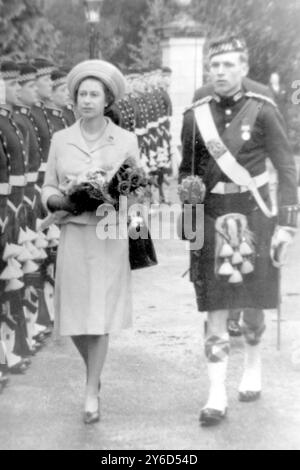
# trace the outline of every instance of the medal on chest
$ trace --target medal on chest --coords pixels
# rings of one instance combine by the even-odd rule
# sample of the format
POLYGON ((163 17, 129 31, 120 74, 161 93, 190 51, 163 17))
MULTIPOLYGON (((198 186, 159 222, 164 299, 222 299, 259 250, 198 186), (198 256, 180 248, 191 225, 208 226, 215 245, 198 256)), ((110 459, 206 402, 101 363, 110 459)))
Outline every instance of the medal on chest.
POLYGON ((243 141, 249 141, 251 138, 251 129, 250 124, 244 121, 241 126, 241 136, 243 141))

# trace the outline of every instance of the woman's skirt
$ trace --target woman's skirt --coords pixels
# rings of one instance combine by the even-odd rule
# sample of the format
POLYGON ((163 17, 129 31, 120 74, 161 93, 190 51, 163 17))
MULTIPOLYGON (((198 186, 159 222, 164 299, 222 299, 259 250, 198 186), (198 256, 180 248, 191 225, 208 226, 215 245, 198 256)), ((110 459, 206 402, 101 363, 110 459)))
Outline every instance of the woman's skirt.
POLYGON ((60 336, 103 335, 119 331, 132 326, 132 307, 131 274, 128 251, 128 240, 101 240, 96 237, 96 226, 70 223, 62 226, 57 261, 55 296, 56 327, 60 336))

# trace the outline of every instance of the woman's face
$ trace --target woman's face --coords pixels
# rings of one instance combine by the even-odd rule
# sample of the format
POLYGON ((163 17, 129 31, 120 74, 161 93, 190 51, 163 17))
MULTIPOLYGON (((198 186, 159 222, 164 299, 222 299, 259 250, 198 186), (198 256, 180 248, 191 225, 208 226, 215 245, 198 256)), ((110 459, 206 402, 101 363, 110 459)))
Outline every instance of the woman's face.
POLYGON ((104 115, 105 106, 107 105, 104 87, 100 81, 96 79, 91 78, 83 81, 80 85, 78 91, 77 101, 77 105, 78 111, 81 116, 85 118, 90 119, 104 115))

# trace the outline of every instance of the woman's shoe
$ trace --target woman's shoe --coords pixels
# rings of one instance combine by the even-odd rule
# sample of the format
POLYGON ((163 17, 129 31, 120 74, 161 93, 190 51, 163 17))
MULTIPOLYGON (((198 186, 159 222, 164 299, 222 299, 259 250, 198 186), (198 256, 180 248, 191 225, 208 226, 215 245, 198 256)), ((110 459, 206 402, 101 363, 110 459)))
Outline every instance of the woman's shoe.
POLYGON ((88 412, 90 411, 84 412, 84 416, 83 418, 84 424, 89 425, 94 424, 100 421, 100 400, 98 397, 98 409, 94 412, 88 412))
POLYGON ((202 427, 207 427, 214 426, 219 424, 226 418, 227 414, 227 408, 223 411, 210 408, 206 408, 201 411, 200 418, 200 423, 202 427))

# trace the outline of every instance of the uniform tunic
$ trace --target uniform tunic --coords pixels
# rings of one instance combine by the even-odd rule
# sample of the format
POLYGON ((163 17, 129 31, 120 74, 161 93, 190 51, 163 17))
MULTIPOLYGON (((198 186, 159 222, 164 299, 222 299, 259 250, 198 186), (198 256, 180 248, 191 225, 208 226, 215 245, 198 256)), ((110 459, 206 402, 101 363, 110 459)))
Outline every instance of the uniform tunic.
MULTIPOLYGON (((191 252, 191 280, 195 286, 199 311, 211 311, 225 309, 262 308, 276 308, 278 299, 278 271, 272 264, 270 256, 270 244, 275 224, 288 225, 291 211, 296 210, 297 198, 296 171, 294 159, 285 132, 281 117, 276 108, 264 99, 249 141, 245 142, 237 157, 238 162, 248 170, 253 178, 266 172, 266 162, 269 157, 278 173, 279 185, 278 189, 279 219, 269 219, 262 213, 250 192, 234 194, 213 194, 212 191, 218 182, 230 182, 229 178, 221 171, 208 151, 196 123, 194 137, 193 132, 195 121, 193 108, 185 113, 182 134, 183 158, 180 170, 180 179, 191 174, 193 149, 195 147, 195 173, 202 177, 207 187, 207 194, 204 203, 205 212, 204 229, 204 248, 191 252), (256 254, 254 262, 255 271, 245 277, 243 284, 233 285, 215 275, 215 256, 216 242, 215 223, 217 218, 229 213, 240 213, 247 216, 250 230, 254 235, 256 254)), ((233 97, 227 98, 214 97, 210 102, 210 108, 220 137, 249 98, 242 92, 233 97)), ((266 185, 260 188, 260 192, 266 203, 270 206, 269 187, 266 185)))
MULTIPOLYGON (((128 240, 109 239, 101 241, 96 234, 96 229, 99 219, 94 212, 86 212, 78 216, 68 215, 60 219, 61 235, 57 261, 55 300, 56 322, 60 335, 104 335, 131 326, 132 322, 131 289, 131 277, 128 248, 128 240)), ((110 177, 112 177, 128 156, 139 160, 139 153, 136 136, 118 127, 107 118, 107 126, 101 139, 92 150, 88 148, 82 136, 79 121, 69 128, 55 134, 52 141, 43 192, 43 200, 45 205, 50 195, 62 193, 68 179, 88 170, 110 166, 110 177)))

